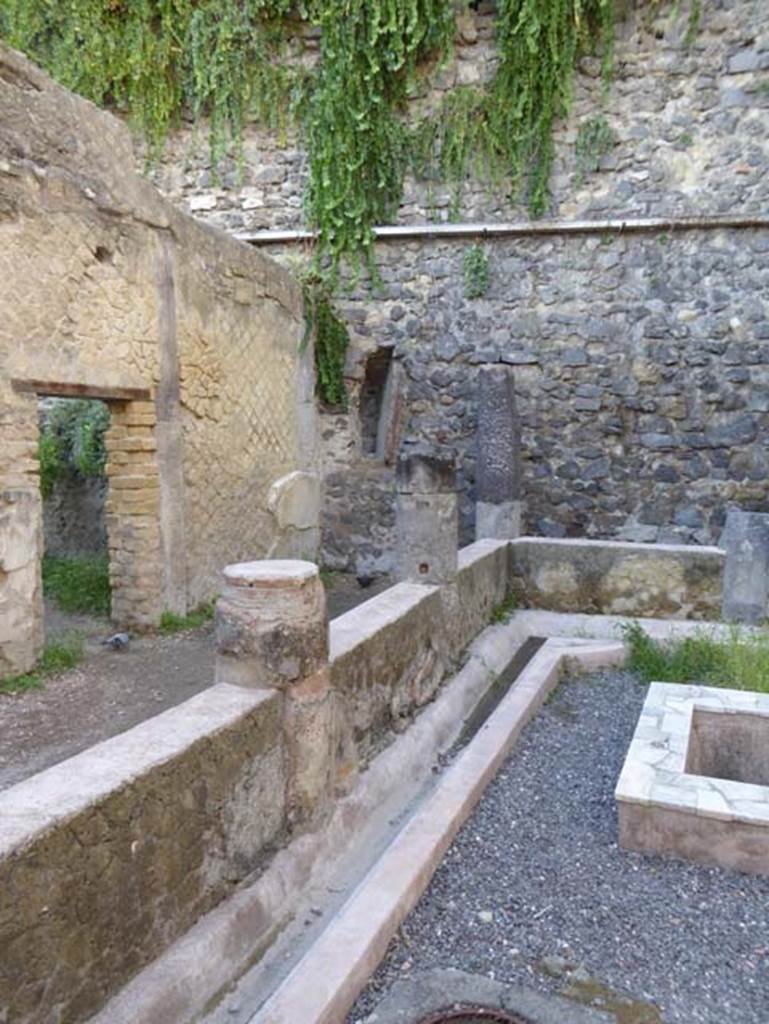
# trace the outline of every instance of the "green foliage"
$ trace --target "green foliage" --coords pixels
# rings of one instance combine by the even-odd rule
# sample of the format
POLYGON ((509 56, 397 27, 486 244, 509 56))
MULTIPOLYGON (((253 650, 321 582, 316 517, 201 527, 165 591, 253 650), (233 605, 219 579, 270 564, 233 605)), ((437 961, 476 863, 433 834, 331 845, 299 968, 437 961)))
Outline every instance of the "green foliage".
POLYGON ((41 496, 46 499, 52 495, 55 484, 63 472, 63 465, 60 452, 60 445, 57 437, 50 430, 44 430, 39 433, 38 446, 38 455, 41 496))
POLYGON ((623 638, 629 650, 628 667, 644 681, 690 682, 763 692, 769 692, 769 633, 746 633, 734 627, 725 639, 718 639, 710 632, 703 630, 687 637, 662 643, 649 637, 637 622, 623 626, 623 638))
POLYGON ((582 123, 578 131, 575 148, 577 173, 577 180, 582 181, 588 173, 598 170, 602 157, 611 151, 616 141, 614 132, 604 117, 599 116, 587 120, 582 123))
POLYGON ((111 598, 108 560, 106 556, 67 558, 58 558, 47 555, 43 560, 42 571, 44 595, 53 600, 62 611, 108 617, 110 612, 111 598))
POLYGON ((486 252, 482 246, 475 244, 467 248, 463 256, 463 270, 465 295, 469 299, 474 299, 482 297, 487 293, 489 285, 489 260, 486 252))
POLYGON ((82 636, 75 632, 71 632, 46 645, 41 659, 32 671, 0 680, 0 693, 15 694, 38 688, 43 685, 46 678, 75 667, 83 657, 84 645, 82 636))
POLYGON ((61 82, 99 102, 129 111, 156 154, 168 131, 185 114, 210 117, 210 146, 214 165, 232 140, 237 151, 246 121, 252 117, 273 125, 287 119, 291 105, 305 128, 310 170, 305 208, 319 236, 318 263, 328 256, 333 280, 342 259, 351 259, 356 270, 362 256, 371 268, 373 225, 393 219, 400 199, 404 173, 409 163, 429 176, 437 171, 454 186, 454 213, 458 208, 462 185, 471 170, 496 182, 509 175, 515 193, 525 184, 532 214, 543 214, 548 200, 547 184, 553 157, 552 124, 568 110, 575 59, 579 50, 600 44, 609 74, 615 0, 499 0, 496 30, 499 60, 495 77, 486 89, 460 88, 446 96, 441 108, 412 133, 402 118, 406 100, 426 62, 446 55, 454 36, 454 0, 307 0, 297 15, 321 30, 321 64, 311 84, 281 59, 293 11, 290 0, 66 0, 6 0, 0 9, 0 34, 48 68, 61 82))
POLYGON ((305 314, 306 320, 305 345, 314 331, 315 346, 314 351, 318 394, 325 404, 347 410, 347 394, 344 377, 346 354, 350 339, 346 324, 336 313, 333 307, 328 281, 318 276, 309 276, 304 283, 305 314))
POLYGON ((97 400, 77 399, 56 400, 47 411, 39 434, 38 451, 41 491, 44 498, 51 495, 56 480, 66 473, 77 474, 88 477, 104 476, 106 457, 104 436, 109 425, 109 409, 103 402, 97 400))
POLYGON ((453 36, 454 14, 452 3, 441 0, 315 0, 310 17, 321 29, 321 60, 317 82, 310 99, 305 123, 310 163, 310 173, 306 204, 310 219, 317 228, 321 252, 329 254, 334 268, 345 255, 356 261, 360 252, 370 260, 373 225, 391 220, 397 210, 407 159, 407 134, 397 113, 405 103, 408 83, 413 79, 418 61, 447 49, 453 36))
POLYGON ((58 81, 98 103, 113 105, 129 113, 144 135, 153 154, 157 154, 167 134, 184 113, 210 116, 210 148, 215 162, 222 154, 227 136, 239 141, 246 118, 253 115, 274 126, 283 117, 292 83, 291 76, 279 62, 285 17, 291 8, 289 0, 101 0, 5 0, 0 11, 0 35, 47 68, 58 81))
POLYGON ((552 138, 553 123, 568 111, 571 99, 573 70, 578 53, 597 44, 603 48, 604 70, 607 79, 611 69, 615 0, 499 0, 496 31, 500 65, 488 88, 459 87, 445 96, 437 113, 429 115, 413 134, 412 157, 417 174, 429 180, 439 177, 453 185, 453 215, 458 211, 463 183, 470 173, 496 187, 504 175, 510 178, 513 195, 525 187, 532 215, 541 215, 547 207, 549 177, 554 153, 552 138))
POLYGON ((159 624, 159 632, 169 635, 182 631, 195 630, 200 628, 212 620, 214 616, 214 602, 209 602, 201 605, 189 613, 183 616, 168 610, 162 613, 159 624))
POLYGON ((492 609, 490 616, 490 622, 495 624, 507 622, 518 607, 518 599, 516 594, 511 593, 501 602, 492 609))

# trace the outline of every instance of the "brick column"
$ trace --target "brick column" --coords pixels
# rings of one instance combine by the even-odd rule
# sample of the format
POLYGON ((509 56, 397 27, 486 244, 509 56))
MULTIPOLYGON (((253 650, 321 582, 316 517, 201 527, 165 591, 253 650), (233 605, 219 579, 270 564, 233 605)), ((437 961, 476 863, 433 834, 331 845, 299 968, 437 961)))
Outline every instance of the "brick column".
POLYGON ((160 524, 160 489, 155 431, 156 419, 154 402, 110 402, 111 423, 105 439, 108 454, 107 471, 109 489, 106 511, 112 593, 112 617, 122 625, 139 628, 156 625, 163 610, 163 593, 164 569, 162 554, 160 524))
POLYGON ((325 594, 316 565, 298 559, 237 563, 224 569, 224 588, 216 609, 216 682, 249 687, 278 689, 284 694, 284 722, 288 764, 288 794, 289 822, 294 828, 312 823, 323 813, 329 797, 332 761, 332 698, 329 681, 328 634, 325 594))

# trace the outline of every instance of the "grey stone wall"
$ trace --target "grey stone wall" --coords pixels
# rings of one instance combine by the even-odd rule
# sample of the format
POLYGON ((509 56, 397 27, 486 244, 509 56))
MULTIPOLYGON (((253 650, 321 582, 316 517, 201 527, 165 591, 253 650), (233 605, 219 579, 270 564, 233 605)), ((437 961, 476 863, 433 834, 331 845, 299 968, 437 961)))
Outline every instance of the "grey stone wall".
POLYGON ((85 555, 107 555, 107 538, 105 514, 105 504, 107 492, 107 477, 84 477, 68 474, 56 480, 51 496, 43 501, 43 517, 44 549, 46 554, 58 557, 75 557, 85 555))
MULTIPOLYGON (((401 444, 427 440, 456 449, 461 467, 460 540, 472 539, 476 367, 501 360, 516 367, 516 388, 523 433, 524 529, 546 535, 708 543, 717 539, 729 502, 760 510, 767 508, 769 387, 769 237, 765 230, 704 230, 683 234, 532 237, 484 242, 490 264, 490 289, 482 300, 465 298, 461 259, 468 241, 380 242, 376 253, 385 287, 377 294, 362 285, 342 302, 354 341, 348 364, 351 412, 323 418, 326 471, 325 559, 332 565, 367 572, 388 568, 393 522, 391 473, 362 453, 357 404, 367 355, 390 344, 404 373, 401 444)), ((752 0, 703 0, 701 23, 691 43, 686 42, 688 5, 636 6, 619 27, 614 83, 605 92, 597 58, 585 57, 580 64, 571 116, 557 130, 550 216, 565 219, 765 214, 769 190, 769 32, 762 4, 752 0), (615 143, 593 171, 579 167, 576 140, 593 117, 605 118, 615 143)), ((230 231, 302 226, 301 196, 306 159, 296 143, 255 131, 247 139, 247 169, 241 184, 230 167, 215 187, 203 152, 189 156, 189 137, 176 137, 156 178, 162 189, 200 216, 230 231)), ((492 7, 482 4, 478 12, 459 20, 455 57, 412 111, 434 111, 446 88, 486 80, 494 68, 492 7)), ((507 200, 505 183, 495 192, 468 182, 459 220, 483 222, 527 218, 525 209, 507 200)), ((398 223, 450 219, 451 190, 408 181, 398 223)), ((299 256, 295 249, 273 246, 272 254, 292 264, 299 256)))

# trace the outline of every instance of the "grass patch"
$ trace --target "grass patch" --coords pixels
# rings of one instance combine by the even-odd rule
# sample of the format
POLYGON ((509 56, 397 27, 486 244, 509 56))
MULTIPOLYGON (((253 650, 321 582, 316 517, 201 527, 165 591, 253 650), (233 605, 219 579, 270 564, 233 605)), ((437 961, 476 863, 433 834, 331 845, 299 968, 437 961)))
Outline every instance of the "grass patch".
POLYGON ((110 612, 111 600, 108 558, 104 556, 65 558, 46 556, 43 560, 42 571, 44 595, 52 600, 62 611, 108 617, 110 612))
POLYGON ((13 694, 39 688, 46 679, 76 666, 84 656, 84 641, 80 634, 73 632, 64 635, 46 645, 42 656, 36 666, 30 672, 0 680, 0 693, 13 694))
POLYGON ((189 613, 183 616, 168 610, 162 613, 158 628, 160 633, 168 635, 183 631, 199 629, 214 618, 214 602, 208 602, 200 606, 189 613))
POLYGON ((506 598, 492 609, 490 615, 490 623, 495 624, 507 622, 518 607, 518 600, 516 594, 510 593, 506 598))
POLYGON ((624 641, 630 650, 627 666, 645 682, 655 681, 688 683, 695 682, 715 686, 769 693, 769 633, 747 633, 734 626, 727 637, 717 638, 710 632, 703 630, 687 637, 663 643, 650 638, 638 623, 627 623, 622 629, 624 641))

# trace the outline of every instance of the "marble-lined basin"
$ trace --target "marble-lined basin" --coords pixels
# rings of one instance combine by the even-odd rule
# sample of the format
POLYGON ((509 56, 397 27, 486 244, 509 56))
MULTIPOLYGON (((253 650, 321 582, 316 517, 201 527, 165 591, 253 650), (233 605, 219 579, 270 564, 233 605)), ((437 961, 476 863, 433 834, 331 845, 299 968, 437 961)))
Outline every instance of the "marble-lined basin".
POLYGON ((746 691, 652 682, 615 791, 619 815, 620 844, 624 849, 671 855, 743 871, 769 875, 769 696, 746 691))

